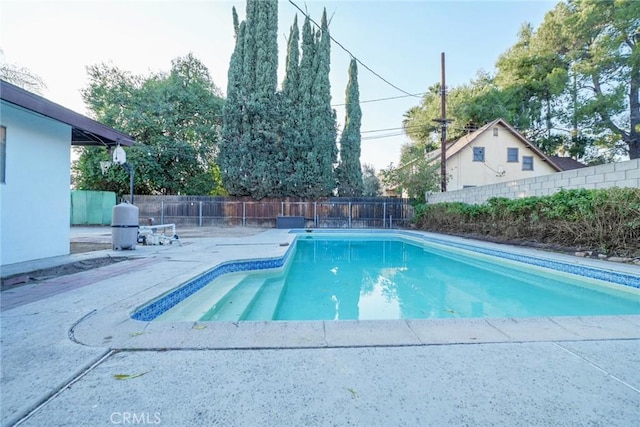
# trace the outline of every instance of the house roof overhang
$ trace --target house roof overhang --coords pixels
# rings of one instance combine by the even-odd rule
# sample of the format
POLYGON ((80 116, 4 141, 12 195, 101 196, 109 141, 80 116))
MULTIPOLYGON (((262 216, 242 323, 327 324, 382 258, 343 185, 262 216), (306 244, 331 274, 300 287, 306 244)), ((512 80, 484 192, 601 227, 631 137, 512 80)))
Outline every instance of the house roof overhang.
POLYGON ((134 139, 130 136, 62 106, 0 79, 0 99, 6 102, 35 113, 64 123, 72 127, 72 145, 90 145, 111 147, 118 145, 130 146, 134 144, 134 139))

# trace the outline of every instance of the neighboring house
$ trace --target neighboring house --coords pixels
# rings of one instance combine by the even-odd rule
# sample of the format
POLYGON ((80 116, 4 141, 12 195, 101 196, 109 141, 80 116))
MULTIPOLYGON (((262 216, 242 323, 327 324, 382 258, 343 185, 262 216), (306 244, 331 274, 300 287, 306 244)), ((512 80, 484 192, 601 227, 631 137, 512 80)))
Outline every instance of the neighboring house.
POLYGON ((569 157, 556 156, 550 156, 551 160, 563 171, 571 170, 576 169, 588 167, 588 166, 584 164, 579 161, 569 157))
POLYGON ((111 147, 118 145, 129 146, 133 144, 132 137, 4 81, 0 81, 0 266, 32 260, 70 254, 70 149, 72 145, 93 145, 111 147))
MULTIPOLYGON (((475 131, 466 135, 455 141, 448 143, 446 154, 447 191, 452 191, 464 188, 492 184, 554 173, 563 170, 560 165, 530 142, 503 119, 497 119, 475 131)), ((437 163, 440 159, 441 149, 427 153, 427 158, 437 163)))

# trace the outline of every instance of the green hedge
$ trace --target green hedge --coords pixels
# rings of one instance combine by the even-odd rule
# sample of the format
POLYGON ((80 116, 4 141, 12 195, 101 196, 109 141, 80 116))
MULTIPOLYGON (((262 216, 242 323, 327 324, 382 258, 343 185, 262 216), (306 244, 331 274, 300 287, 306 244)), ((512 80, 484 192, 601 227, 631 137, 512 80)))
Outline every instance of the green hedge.
POLYGON ((484 204, 476 205, 461 203, 442 203, 430 205, 420 205, 416 210, 415 223, 418 228, 429 231, 459 234, 472 234, 478 237, 485 236, 501 240, 535 242, 574 248, 581 250, 595 250, 601 253, 640 257, 640 188, 614 188, 598 190, 577 189, 573 190, 562 190, 550 196, 515 199, 493 198, 484 204))

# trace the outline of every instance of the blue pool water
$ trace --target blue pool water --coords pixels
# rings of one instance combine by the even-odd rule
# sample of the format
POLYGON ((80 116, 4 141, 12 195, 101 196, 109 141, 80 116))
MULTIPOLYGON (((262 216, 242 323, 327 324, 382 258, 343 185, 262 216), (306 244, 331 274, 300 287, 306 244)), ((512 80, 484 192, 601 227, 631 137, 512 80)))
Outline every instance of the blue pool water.
POLYGON ((401 238, 330 236, 310 236, 300 235, 285 265, 277 270, 241 271, 221 275, 199 290, 158 316, 158 320, 225 321, 250 320, 321 320, 522 317, 640 314, 640 290, 631 287, 616 285, 497 258, 469 255, 463 252, 401 238))

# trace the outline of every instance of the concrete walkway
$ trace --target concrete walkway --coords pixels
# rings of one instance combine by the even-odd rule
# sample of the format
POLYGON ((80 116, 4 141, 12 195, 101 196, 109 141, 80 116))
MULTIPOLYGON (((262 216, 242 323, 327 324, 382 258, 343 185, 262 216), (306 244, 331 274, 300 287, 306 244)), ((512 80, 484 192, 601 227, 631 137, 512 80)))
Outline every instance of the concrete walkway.
POLYGON ((279 230, 243 230, 239 239, 228 230, 218 238, 210 229, 207 237, 184 237, 182 246, 140 246, 134 251, 116 252, 132 258, 128 261, 73 275, 75 285, 59 286, 51 281, 2 292, 0 351, 1 363, 1 425, 64 426, 129 424, 255 426, 311 425, 418 426, 469 425, 478 426, 599 425, 632 426, 640 419, 640 316, 514 320, 358 322, 243 322, 234 324, 147 322, 131 321, 127 314, 138 306, 227 259, 268 257, 286 250, 281 244, 293 238, 279 230))

